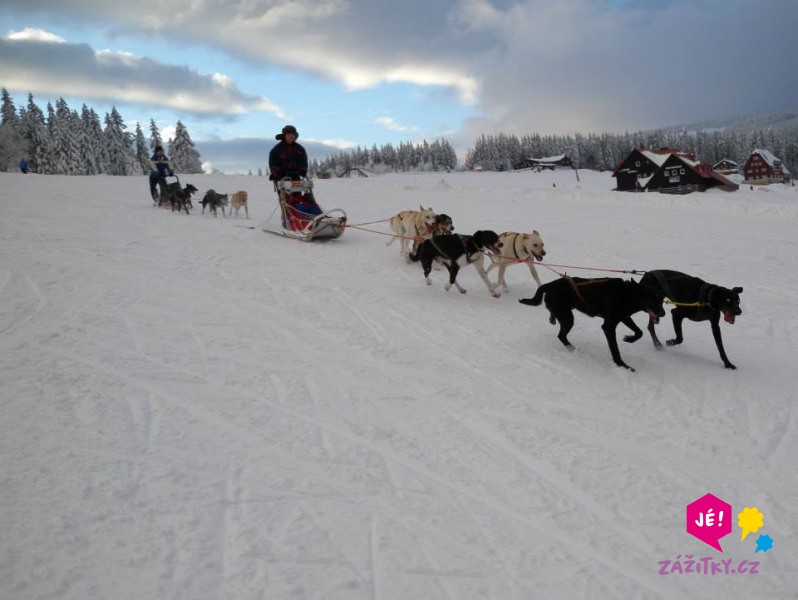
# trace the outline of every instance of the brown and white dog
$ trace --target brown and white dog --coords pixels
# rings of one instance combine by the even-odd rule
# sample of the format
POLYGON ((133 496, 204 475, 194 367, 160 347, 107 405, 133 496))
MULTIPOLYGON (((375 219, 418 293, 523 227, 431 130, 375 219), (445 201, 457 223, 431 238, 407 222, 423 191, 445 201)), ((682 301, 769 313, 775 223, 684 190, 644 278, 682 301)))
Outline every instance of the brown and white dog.
MULTIPOLYGON (((421 241, 430 238, 433 234, 436 214, 432 208, 425 208, 420 205, 420 211, 403 211, 391 218, 390 223, 391 229, 401 242, 400 255, 405 256, 407 261, 410 262, 410 254, 415 254, 421 241)), ((397 238, 393 237, 385 245, 391 245, 397 238)))
POLYGON ((240 209, 243 207, 245 211, 246 217, 249 220, 248 207, 248 192, 241 190, 243 191, 238 191, 232 194, 230 198, 230 209, 231 217, 234 211, 237 218, 240 209))
POLYGON ((543 241, 537 229, 529 233, 505 232, 498 237, 502 243, 500 256, 491 256, 492 263, 485 272, 490 272, 495 266, 500 270, 495 288, 501 286, 504 292, 509 290, 504 277, 505 271, 508 266, 521 262, 526 262, 532 275, 539 288, 541 281, 533 263, 534 259, 541 261, 546 254, 543 241))

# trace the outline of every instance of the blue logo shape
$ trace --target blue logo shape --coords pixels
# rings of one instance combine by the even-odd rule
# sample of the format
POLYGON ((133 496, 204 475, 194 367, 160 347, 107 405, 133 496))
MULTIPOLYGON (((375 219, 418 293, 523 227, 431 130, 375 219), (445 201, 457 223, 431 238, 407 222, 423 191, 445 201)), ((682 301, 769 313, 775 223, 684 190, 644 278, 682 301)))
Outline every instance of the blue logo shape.
POLYGON ((757 547, 755 553, 761 550, 765 552, 772 548, 773 543, 773 539, 768 535, 760 535, 757 541, 757 547))

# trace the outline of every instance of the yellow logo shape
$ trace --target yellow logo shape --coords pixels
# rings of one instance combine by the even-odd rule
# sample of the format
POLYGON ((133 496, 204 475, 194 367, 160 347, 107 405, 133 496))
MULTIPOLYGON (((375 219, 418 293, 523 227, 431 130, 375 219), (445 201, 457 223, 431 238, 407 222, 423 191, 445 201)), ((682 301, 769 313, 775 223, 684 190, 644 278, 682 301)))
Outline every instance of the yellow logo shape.
POLYGON ((749 533, 756 533, 763 525, 763 519, 764 515, 755 507, 744 507, 743 511, 738 514, 738 526, 743 529, 741 540, 742 542, 749 533))

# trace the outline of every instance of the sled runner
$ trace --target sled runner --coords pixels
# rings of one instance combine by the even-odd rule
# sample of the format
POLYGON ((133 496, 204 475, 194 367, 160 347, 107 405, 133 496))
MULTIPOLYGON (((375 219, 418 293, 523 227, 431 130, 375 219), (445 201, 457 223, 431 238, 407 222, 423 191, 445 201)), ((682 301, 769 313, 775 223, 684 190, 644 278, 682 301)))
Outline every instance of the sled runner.
POLYGON ((303 240, 308 241, 337 238, 342 234, 346 226, 346 213, 341 209, 333 209, 329 211, 323 211, 316 201, 312 192, 313 184, 310 179, 291 180, 290 178, 284 178, 275 183, 281 215, 282 227, 278 229, 264 229, 263 231, 303 240))

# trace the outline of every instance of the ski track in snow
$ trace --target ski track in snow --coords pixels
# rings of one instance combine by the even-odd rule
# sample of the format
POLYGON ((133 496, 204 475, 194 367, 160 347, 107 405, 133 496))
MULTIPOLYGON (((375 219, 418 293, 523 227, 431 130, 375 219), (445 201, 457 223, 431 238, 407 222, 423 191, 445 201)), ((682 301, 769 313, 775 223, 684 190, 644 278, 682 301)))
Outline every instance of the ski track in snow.
MULTIPOLYGON (((794 187, 772 186, 770 194, 709 192, 681 197, 612 193, 609 175, 586 172, 578 185, 568 171, 542 174, 412 174, 317 182, 317 195, 325 207, 344 207, 353 223, 384 219, 421 203, 452 216, 458 232, 541 230, 551 263, 629 268, 675 268, 727 286, 743 285, 743 314, 734 326, 722 325, 726 350, 738 371, 723 370, 708 324, 684 322, 685 344, 657 352, 646 335, 633 345, 620 342, 622 355, 636 373, 614 367, 598 321, 577 313, 571 354, 560 345, 544 309, 517 304, 535 290, 524 266, 507 269, 509 292, 492 299, 472 267, 460 271, 467 295, 444 291, 446 270, 432 272, 433 286, 425 286, 419 264, 407 265, 384 237, 352 229, 333 242, 307 244, 246 229, 272 213, 274 198, 267 181, 252 177, 186 176, 201 190, 249 190, 252 220, 171 213, 148 203, 145 178, 1 176, 5 216, 0 226, 0 390, 3 403, 0 511, 0 598, 450 599, 794 597, 798 592, 795 498, 798 494, 794 371, 798 261, 794 231, 798 202, 794 187), (684 532, 684 505, 709 491, 740 508, 759 505, 775 547, 766 556, 739 542, 738 529, 722 540, 724 557, 763 561, 759 577, 660 576, 658 560, 717 554, 684 532)), ((662 340, 673 336, 669 316, 657 328, 662 340)), ((557 276, 539 266, 544 282, 557 276)))

